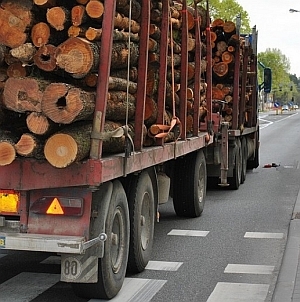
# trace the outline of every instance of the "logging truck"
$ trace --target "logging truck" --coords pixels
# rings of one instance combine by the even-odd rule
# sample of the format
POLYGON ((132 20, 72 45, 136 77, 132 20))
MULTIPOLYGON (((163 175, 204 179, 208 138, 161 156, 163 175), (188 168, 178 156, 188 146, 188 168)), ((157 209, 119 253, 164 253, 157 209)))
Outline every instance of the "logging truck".
POLYGON ((144 270, 151 256, 155 223, 162 203, 173 202, 175 212, 178 216, 199 217, 204 208, 207 183, 218 181, 219 185, 235 189, 245 181, 246 170, 258 167, 259 147, 259 131, 257 117, 257 79, 256 30, 247 35, 240 34, 238 23, 218 19, 210 21, 208 1, 188 6, 186 0, 178 1, 120 0, 116 1, 80 0, 57 1, 60 6, 49 0, 2 0, 0 10, 0 87, 1 91, 0 132, 0 250, 51 252, 61 256, 61 280, 71 284, 76 294, 82 297, 110 299, 117 295, 122 286, 126 272, 138 273, 144 270))

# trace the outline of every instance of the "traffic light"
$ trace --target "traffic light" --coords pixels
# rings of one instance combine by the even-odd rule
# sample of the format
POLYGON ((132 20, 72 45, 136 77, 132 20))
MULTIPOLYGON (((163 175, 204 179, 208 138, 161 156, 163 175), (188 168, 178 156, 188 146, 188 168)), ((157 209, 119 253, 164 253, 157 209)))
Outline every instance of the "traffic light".
POLYGON ((272 72, 270 68, 264 68, 264 92, 269 93, 271 92, 272 80, 272 72))
POLYGON ((293 91, 293 85, 290 86, 290 91, 293 91))

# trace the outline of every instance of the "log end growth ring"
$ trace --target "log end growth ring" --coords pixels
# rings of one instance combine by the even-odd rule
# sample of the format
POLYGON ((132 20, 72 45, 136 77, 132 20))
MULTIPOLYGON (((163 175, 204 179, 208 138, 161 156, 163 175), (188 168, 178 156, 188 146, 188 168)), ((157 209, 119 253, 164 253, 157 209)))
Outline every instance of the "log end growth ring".
POLYGON ((48 139, 45 145, 44 152, 45 157, 50 164, 55 167, 60 168, 64 168, 68 166, 76 160, 78 149, 76 141, 70 135, 57 133, 48 139))

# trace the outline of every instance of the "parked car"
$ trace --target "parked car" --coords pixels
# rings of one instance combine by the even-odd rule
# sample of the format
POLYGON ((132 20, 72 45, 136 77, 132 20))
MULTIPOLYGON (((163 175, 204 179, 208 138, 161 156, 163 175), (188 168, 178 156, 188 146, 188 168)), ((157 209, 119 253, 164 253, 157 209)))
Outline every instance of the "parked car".
POLYGON ((289 111, 289 106, 287 105, 283 105, 282 107, 282 111, 289 111))
POLYGON ((294 104, 293 107, 293 109, 299 109, 299 106, 296 104, 294 104))

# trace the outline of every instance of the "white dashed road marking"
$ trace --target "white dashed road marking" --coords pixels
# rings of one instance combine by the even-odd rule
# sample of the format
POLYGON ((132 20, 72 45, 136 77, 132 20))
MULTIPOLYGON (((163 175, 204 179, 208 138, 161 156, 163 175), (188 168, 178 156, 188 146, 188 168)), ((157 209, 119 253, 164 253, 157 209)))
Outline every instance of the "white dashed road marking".
POLYGON ((224 271, 224 273, 228 273, 247 274, 272 274, 274 270, 275 267, 274 266, 262 265, 258 265, 238 264, 228 264, 224 271))
POLYGON ((244 236, 244 238, 248 238, 265 239, 282 239, 284 238, 284 234, 282 233, 276 233, 258 232, 246 232, 244 236))
POLYGON ((202 237, 206 237, 208 235, 209 231, 205 231, 191 230, 184 230, 172 229, 168 234, 168 235, 183 236, 193 236, 198 237, 196 236, 202 237))
POLYGON ((261 302, 265 301, 268 293, 269 285, 267 284, 257 284, 237 283, 233 283, 219 282, 212 293, 208 298, 207 302, 242 302, 240 301, 247 302, 261 302), (241 299, 242 296, 242 301, 241 299))
POLYGON ((179 268, 183 263, 184 262, 175 262, 157 261, 149 261, 148 266, 147 264, 146 269, 151 270, 169 271, 177 271, 179 268))

